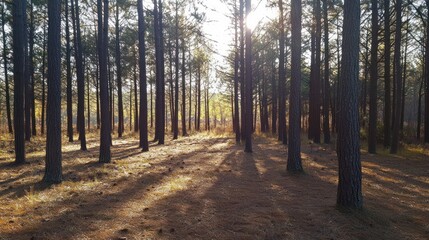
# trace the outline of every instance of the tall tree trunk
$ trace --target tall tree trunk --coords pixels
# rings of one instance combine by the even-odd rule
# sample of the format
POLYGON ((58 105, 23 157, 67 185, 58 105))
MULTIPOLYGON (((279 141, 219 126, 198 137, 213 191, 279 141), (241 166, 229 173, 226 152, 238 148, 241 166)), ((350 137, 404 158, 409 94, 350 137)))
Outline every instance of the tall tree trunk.
POLYGON ((394 67, 395 71, 394 75, 395 85, 396 86, 395 91, 394 105, 395 107, 395 113, 393 116, 394 118, 392 136, 392 142, 391 146, 390 153, 396 154, 398 149, 399 139, 400 124, 402 99, 402 78, 401 61, 400 63, 401 57, 401 36, 402 16, 401 12, 402 8, 402 0, 397 0, 395 4, 396 20, 395 38, 394 53, 394 67))
POLYGON ((278 130, 278 140, 283 141, 285 137, 286 123, 286 105, 285 88, 286 84, 285 61, 285 35, 284 28, 285 30, 284 21, 283 1, 279 0, 278 5, 279 3, 279 29, 280 33, 279 40, 279 51, 280 49, 279 58, 279 75, 278 90, 279 100, 278 125, 279 123, 278 130))
POLYGON ((111 160, 111 154, 110 150, 111 142, 111 125, 109 113, 108 71, 108 10, 109 12, 108 4, 108 0, 104 0, 104 11, 102 7, 102 0, 97 0, 98 22, 98 37, 99 35, 98 44, 99 65, 100 69, 100 97, 101 119, 100 147, 99 163, 109 163, 111 160), (103 20, 103 12, 104 12, 104 21, 103 20))
MULTIPOLYGON (((367 116, 368 104, 368 81, 370 69, 370 59, 369 61, 370 55, 370 51, 369 42, 371 37, 370 30, 369 28, 366 32, 365 48, 364 61, 364 68, 363 66, 364 72, 364 77, 363 81, 361 85, 361 91, 360 95, 361 99, 361 103, 360 105, 361 109, 360 116, 367 116)), ((366 128, 366 119, 365 117, 361 117, 361 124, 363 128, 366 128)))
POLYGON ((75 54, 76 65, 78 92, 77 120, 78 124, 79 138, 81 142, 81 150, 87 150, 86 142, 85 125, 84 107, 85 103, 85 81, 83 61, 84 61, 83 56, 82 43, 81 38, 80 19, 80 15, 79 4, 78 0, 75 0, 75 5, 73 10, 73 1, 72 4, 72 18, 75 22, 76 35, 74 36, 75 54))
POLYGON ((150 83, 150 110, 151 108, 150 117, 150 127, 152 130, 153 126, 153 85, 154 84, 150 83))
POLYGON ((99 65, 97 62, 96 77, 96 111, 97 125, 97 129, 100 129, 101 124, 100 115, 100 96, 99 92, 100 84, 100 78, 99 65))
POLYGON ((201 63, 198 63, 197 71, 197 75, 196 92, 197 96, 196 101, 197 101, 196 112, 196 131, 200 131, 201 112, 201 70, 201 63))
MULTIPOLYGON (((138 101, 137 82, 137 58, 135 55, 135 50, 134 52, 134 61, 133 74, 134 92, 134 108, 135 106, 134 113, 134 132, 138 132, 139 130, 139 108, 138 101)), ((147 95, 146 97, 146 103, 147 101, 147 95)), ((147 113, 146 115, 146 120, 147 118, 147 113)), ((146 109, 147 111, 147 107, 146 105, 146 109)), ((146 104, 147 106, 147 103, 146 104)))
MULTIPOLYGON (((174 96, 173 76, 173 65, 172 46, 171 41, 172 40, 168 39, 168 48, 169 68, 169 82, 168 80, 169 86, 169 98, 170 110, 171 130, 172 134, 174 131, 174 126, 175 128, 174 121, 175 117, 174 116, 175 112, 175 108, 174 101, 175 103, 174 96)), ((166 123, 168 127, 168 122, 166 119, 166 123)))
POLYGON ((34 64, 34 60, 33 62, 34 54, 34 42, 35 34, 34 17, 33 4, 32 0, 30 2, 30 21, 29 42, 29 61, 30 89, 30 93, 29 98, 30 96, 31 114, 31 133, 34 137, 35 136, 37 135, 36 126, 36 121, 35 102, 35 98, 34 87, 35 83, 34 64))
POLYGON ((13 40, 14 86, 14 112, 15 154, 15 164, 21 164, 25 163, 25 134, 24 127, 25 129, 24 116, 24 101, 25 79, 25 50, 26 46, 25 41, 26 1, 27 0, 14 0, 12 11, 13 17, 12 25, 13 35, 13 40))
POLYGON ((326 144, 330 143, 330 136, 329 121, 330 89, 330 85, 329 81, 330 75, 329 63, 330 59, 329 36, 329 29, 328 8, 328 4, 327 0, 323 0, 323 8, 324 30, 324 70, 323 93, 323 127, 324 143, 326 144))
MULTIPOLYGON (((425 104, 424 123, 424 141, 425 143, 429 143, 429 25, 427 22, 426 27, 426 31, 425 52, 425 72, 425 92, 425 104)), ((426 5, 429 10, 429 0, 426 0, 426 5)), ((429 16, 428 15, 427 20, 429 20, 429 16)))
POLYGON ((301 136, 300 138, 301 130, 301 101, 300 97, 301 89, 301 49, 302 9, 301 0, 292 0, 291 3, 291 72, 291 87, 289 99, 290 104, 289 111, 289 136, 288 149, 287 170, 293 172, 302 172, 303 170, 301 160, 301 136))
POLYGON ((140 100, 140 117, 139 121, 140 137, 140 146, 144 152, 149 150, 148 139, 148 124, 147 117, 148 113, 147 106, 147 88, 146 65, 146 58, 145 53, 146 55, 145 44, 145 31, 146 31, 143 7, 143 0, 138 0, 138 11, 139 45, 139 68, 140 100))
POLYGON ((239 17, 237 13, 237 0, 235 0, 234 3, 234 50, 235 54, 234 59, 234 98, 233 102, 234 110, 233 116, 234 116, 233 120, 234 122, 233 124, 235 133, 236 143, 239 143, 241 139, 240 128, 240 118, 238 94, 238 87, 239 77, 238 73, 239 69, 239 59, 238 38, 238 17, 239 17))
POLYGON ((390 145, 391 137, 391 88, 390 65, 391 43, 390 34, 391 36, 390 27, 390 0, 384 0, 384 47, 385 45, 384 52, 384 90, 385 94, 384 99, 384 117, 383 121, 384 137, 384 147, 386 148, 390 145))
POLYGON ((189 131, 191 131, 192 127, 191 123, 192 121, 192 60, 191 51, 189 47, 189 54, 188 52, 189 58, 189 93, 189 108, 188 125, 189 131))
POLYGON ((42 65, 41 74, 42 82, 42 86, 41 113, 41 132, 43 136, 45 133, 45 116, 46 96, 45 82, 46 74, 46 50, 47 46, 46 35, 46 28, 44 25, 43 30, 43 41, 42 60, 42 65))
POLYGON ((3 54, 4 72, 5 84, 6 100, 6 111, 7 117, 8 131, 11 135, 13 132, 12 120, 11 116, 10 95, 8 69, 7 48, 6 42, 5 23, 6 25, 5 16, 5 2, 3 2, 2 7, 1 15, 2 25, 2 32, 3 50, 3 54))
POLYGON ((173 125, 174 123, 173 139, 177 139, 178 137, 179 132, 178 127, 178 115, 179 111, 178 107, 179 97, 179 29, 178 8, 178 1, 176 0, 175 3, 175 55, 175 94, 174 101, 175 99, 174 106, 175 104, 174 111, 175 111, 173 125))
POLYGON ((61 141, 61 0, 50 0, 48 3, 48 66, 48 91, 47 114, 47 129, 45 171, 43 181, 49 183, 60 183, 62 180, 62 164, 61 141))
POLYGON ((90 111, 91 113, 90 104, 90 78, 89 67, 86 63, 86 59, 84 57, 84 66, 86 66, 86 74, 87 94, 87 126, 88 132, 90 132, 91 126, 91 116, 90 111))
POLYGON ((116 56, 115 61, 116 59, 116 67, 118 94, 118 137, 121 138, 124 131, 124 113, 123 106, 122 85, 122 75, 121 58, 120 39, 119 18, 119 0, 117 0, 116 3, 116 15, 115 28, 116 40, 115 44, 116 56))
POLYGON ((423 76, 420 85, 418 99, 418 103, 417 120, 417 131, 416 135, 417 139, 420 139, 421 137, 421 126, 422 104, 422 99, 424 83, 424 79, 423 76))
POLYGON ((338 120, 337 152, 339 165, 339 178, 337 196, 337 205, 348 208, 362 208, 363 201, 362 194, 362 185, 359 134, 359 100, 358 93, 359 63, 360 1, 358 0, 349 0, 344 3, 343 43, 342 48, 341 77, 339 84, 340 88, 338 120))
POLYGON ((314 63, 312 66, 312 71, 313 73, 310 82, 310 96, 311 94, 310 103, 310 114, 309 118, 311 131, 311 139, 316 143, 320 143, 320 98, 320 85, 321 81, 320 77, 321 55, 321 11, 320 0, 316 0, 314 6, 315 22, 314 45, 314 54, 313 52, 314 59, 314 63))
MULTIPOLYGON (((24 107, 25 115, 25 140, 30 142, 31 138, 31 87, 30 63, 29 48, 29 36, 28 32, 27 11, 27 7, 25 7, 24 14, 24 15, 26 19, 24 22, 24 42, 25 46, 24 50, 25 54, 24 53, 25 58, 24 63, 25 63, 24 78, 24 94, 25 92, 24 99, 25 103, 24 107)), ((27 3, 24 4, 27 6, 27 3)))
POLYGON ((245 141, 245 132, 246 128, 245 126, 246 122, 245 118, 246 114, 245 95, 245 66, 244 61, 245 63, 244 42, 244 31, 245 33, 244 24, 244 0, 239 0, 239 15, 240 23, 239 21, 240 35, 240 86, 241 102, 240 100, 241 110, 241 139, 245 141))
POLYGON ((72 94, 72 79, 71 56, 70 38, 69 19, 69 4, 68 0, 65 0, 65 21, 66 43, 66 80, 67 84, 66 88, 67 108, 67 130, 68 140, 69 142, 73 142, 73 111, 72 107, 73 103, 72 94))
POLYGON ((165 77, 164 56, 164 45, 163 24, 163 5, 162 0, 159 0, 159 37, 160 55, 159 53, 160 59, 160 86, 161 100, 160 104, 161 108, 161 120, 160 133, 159 144, 164 144, 165 132, 165 122, 164 120, 166 119, 165 114, 165 85, 164 81, 165 77))
MULTIPOLYGON (((252 97, 253 93, 252 84, 252 38, 251 40, 252 31, 249 26, 246 26, 245 39, 246 48, 245 49, 245 89, 246 87, 245 96, 245 107, 246 111, 245 132, 245 147, 244 151, 250 153, 252 152, 252 143, 253 121, 253 102, 252 97)), ((245 0, 246 14, 246 19, 251 12, 251 0, 245 0)))
POLYGON ((182 67, 181 71, 182 77, 182 120, 182 136, 187 136, 186 121, 186 84, 185 80, 186 74, 186 62, 185 55, 186 51, 185 42, 182 35, 181 43, 182 47, 182 67))
POLYGON ((369 95, 369 118, 368 141, 368 152, 374 154, 376 153, 377 137, 377 90, 378 68, 378 59, 377 55, 378 49, 378 33, 379 29, 378 24, 378 9, 377 0, 371 0, 371 17, 371 43, 370 72, 369 95))
POLYGON ((156 0, 154 2, 154 14, 155 36, 156 66, 156 108, 155 112, 156 118, 156 130, 155 139, 158 140, 158 144, 164 144, 165 132, 165 89, 164 74, 165 76, 164 67, 164 54, 163 19, 162 0, 158 0, 158 5, 156 0), (159 4, 159 9, 157 8, 159 4))
POLYGON ((277 106, 278 101, 277 94, 277 89, 275 73, 275 63, 276 62, 272 61, 272 69, 271 84, 272 102, 272 132, 274 135, 277 131, 277 110, 278 104, 277 106))
POLYGON ((107 63, 108 67, 107 68, 108 76, 108 80, 109 98, 109 110, 111 126, 111 134, 115 133, 114 132, 115 126, 115 119, 114 96, 114 87, 111 67, 110 62, 110 57, 108 54, 107 59, 107 63))
POLYGON ((335 127, 334 131, 338 133, 338 122, 339 118, 340 100, 340 91, 341 73, 342 69, 341 68, 342 61, 340 53, 340 29, 339 18, 337 18, 337 27, 336 31, 337 35, 336 41, 337 45, 337 80, 335 92, 336 92, 335 109, 334 120, 335 118, 335 127))
MULTIPOLYGON (((400 121, 400 131, 402 132, 404 125, 405 102, 406 90, 406 85, 407 69, 407 65, 408 39, 407 35, 408 33, 407 31, 403 34, 405 34, 405 43, 404 50, 403 65, 403 69, 402 88, 402 94, 401 109, 400 114, 401 112, 400 121)), ((406 19, 407 24, 404 28, 409 29, 409 17, 407 17, 407 21, 406 19)))
POLYGON ((211 130, 210 123, 210 113, 209 96, 209 88, 207 83, 206 90, 206 102, 205 100, 206 104, 206 112, 207 126, 207 130, 209 131, 211 130))

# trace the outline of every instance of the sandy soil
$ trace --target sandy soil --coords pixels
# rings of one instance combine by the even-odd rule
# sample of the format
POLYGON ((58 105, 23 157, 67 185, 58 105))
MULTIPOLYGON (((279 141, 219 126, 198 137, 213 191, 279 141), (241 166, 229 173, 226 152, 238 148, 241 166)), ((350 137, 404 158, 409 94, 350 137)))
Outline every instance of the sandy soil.
POLYGON ((337 161, 333 145, 316 145, 303 142, 302 153, 305 174, 293 175, 285 172, 287 148, 270 138, 255 137, 253 154, 244 154, 242 145, 236 145, 231 137, 200 134, 169 142, 164 146, 152 145, 149 153, 143 153, 137 148, 138 142, 130 139, 114 140, 113 163, 102 165, 97 163, 98 149, 96 139, 90 141, 86 152, 80 152, 78 144, 64 144, 64 181, 61 185, 45 186, 39 182, 43 175, 43 152, 41 147, 29 155, 29 163, 22 166, 12 166, 13 154, 7 152, 0 155, 0 239, 429 239, 429 157, 417 151, 408 150, 395 157, 387 154, 369 155, 363 152, 363 184, 365 209, 361 211, 344 211, 336 208, 337 161))

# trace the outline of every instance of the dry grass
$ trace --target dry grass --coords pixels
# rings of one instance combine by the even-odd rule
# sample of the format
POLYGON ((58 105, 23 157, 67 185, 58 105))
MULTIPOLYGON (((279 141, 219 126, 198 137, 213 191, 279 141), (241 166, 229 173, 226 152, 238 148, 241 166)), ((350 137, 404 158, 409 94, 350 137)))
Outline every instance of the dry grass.
POLYGON ((335 208, 337 173, 337 163, 333 145, 317 145, 303 141, 303 162, 306 173, 302 175, 288 175, 285 170, 287 149, 269 136, 255 137, 254 154, 244 154, 242 145, 236 145, 231 136, 222 132, 215 132, 208 134, 197 134, 174 141, 167 141, 165 146, 151 145, 151 152, 141 153, 133 134, 121 139, 115 139, 112 148, 113 160, 111 164, 98 164, 98 137, 93 133, 89 134, 88 151, 81 152, 77 143, 63 145, 64 182, 59 185, 47 186, 40 183, 43 173, 44 156, 43 139, 35 139, 29 146, 28 163, 21 166, 12 166, 13 153, 9 152, 10 140, 0 140, 0 239, 216 239, 426 239, 429 234, 429 170, 428 152, 415 146, 409 146, 396 157, 382 152, 376 156, 363 153, 363 185, 366 208, 362 211, 342 212, 335 208))

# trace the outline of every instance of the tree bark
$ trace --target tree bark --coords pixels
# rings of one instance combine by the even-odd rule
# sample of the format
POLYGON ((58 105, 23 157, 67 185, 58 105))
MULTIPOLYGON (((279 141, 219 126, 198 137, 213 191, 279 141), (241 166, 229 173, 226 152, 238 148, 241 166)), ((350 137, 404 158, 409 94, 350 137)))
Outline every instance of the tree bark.
POLYGON ((329 83, 330 74, 329 63, 330 59, 329 36, 329 32, 328 5, 327 0, 323 0, 323 8, 324 30, 324 70, 323 93, 323 127, 324 143, 329 144, 331 140, 330 137, 330 130, 329 126, 330 126, 329 122, 330 120, 329 116, 330 98, 330 81, 329 83))
POLYGON ((148 139, 148 121, 147 117, 148 113, 147 106, 147 88, 146 65, 146 58, 145 53, 146 55, 145 42, 145 31, 146 31, 144 14, 143 9, 143 0, 138 0, 138 12, 139 44, 139 73, 140 95, 140 117, 139 121, 140 137, 140 146, 144 152, 149 150, 148 139))
POLYGON ((35 36, 34 15, 33 4, 32 0, 30 2, 30 21, 29 42, 29 63, 30 87, 29 91, 30 91, 29 97, 30 97, 31 119, 31 132, 32 136, 36 136, 37 135, 36 126, 36 122, 35 101, 35 94, 34 87, 35 83, 34 64, 33 57, 34 59, 34 40, 35 36))
POLYGON ((87 150, 86 142, 85 125, 84 104, 85 106, 85 79, 84 72, 82 43, 81 39, 80 16, 79 4, 78 0, 75 0, 75 5, 72 14, 72 18, 75 13, 75 24, 76 28, 75 45, 75 55, 77 76, 78 94, 77 119, 78 124, 79 138, 81 142, 81 150, 87 150))
POLYGON ((48 66, 48 91, 47 114, 47 128, 45 173, 43 181, 49 183, 60 183, 62 180, 62 164, 61 141, 61 0, 50 0, 48 3, 48 66))
POLYGON ((71 57, 70 37, 69 20, 69 1, 65 0, 65 21, 66 43, 66 85, 67 110, 66 108, 67 114, 67 130, 68 140, 69 142, 73 142, 73 112, 72 85, 72 80, 71 57))
POLYGON ((42 77, 41 75, 42 81, 42 90, 41 117, 41 132, 43 136, 45 133, 45 122, 46 118, 45 118, 46 94, 45 84, 46 72, 46 50, 47 46, 46 35, 46 28, 44 25, 43 30, 43 34, 44 38, 43 41, 42 60, 42 67, 41 71, 42 77))
POLYGON ((291 87, 289 99, 290 103, 289 112, 289 136, 288 149, 287 170, 291 172, 302 172, 303 170, 301 160, 301 136, 300 138, 301 130, 301 92, 301 34, 302 24, 301 20, 302 16, 302 6, 301 0, 291 0, 291 36, 292 40, 291 45, 291 87))
POLYGON ((122 83, 122 73, 121 58, 120 39, 119 18, 119 1, 117 0, 116 3, 116 15, 115 28, 116 40, 115 44, 116 56, 115 61, 116 59, 116 65, 117 83, 118 101, 118 137, 121 138, 124 131, 124 113, 123 104, 122 83))
POLYGON ((285 137, 286 127, 286 106, 285 87, 286 83, 285 62, 285 43, 284 20, 283 1, 279 0, 278 5, 279 3, 279 29, 280 33, 279 40, 279 51, 280 49, 279 58, 279 74, 278 91, 279 101, 278 118, 279 116, 278 122, 279 126, 278 127, 278 140, 283 142, 285 137))
POLYGON ((174 101, 174 120, 173 125, 174 123, 173 132, 173 139, 177 139, 178 138, 179 130, 178 124, 179 102, 179 29, 178 8, 178 1, 176 0, 175 3, 175 56, 175 86, 174 90, 175 94, 174 101))
POLYGON ((245 132, 246 128, 245 126, 246 122, 245 118, 246 114, 245 95, 245 65, 244 40, 244 6, 244 0, 239 0, 239 16, 240 20, 239 24, 240 32, 240 88, 241 98, 240 102, 241 108, 241 140, 245 140, 245 132))
POLYGON ((393 117, 394 117, 393 127, 392 134, 392 141, 390 151, 391 154, 396 154, 398 150, 401 113, 402 97, 402 78, 401 61, 400 63, 401 57, 401 30, 402 22, 401 18, 402 16, 401 12, 402 8, 402 0, 397 0, 395 4, 396 20, 395 38, 394 51, 394 67, 395 73, 394 72, 395 87, 396 85, 395 92, 394 105, 395 109, 393 117))
POLYGON ((158 5, 156 0, 154 2, 154 21, 155 37, 156 71, 156 108, 155 112, 156 120, 155 119, 156 129, 155 140, 157 140, 159 144, 164 144, 165 132, 165 99, 164 62, 164 49, 163 24, 162 1, 158 0, 158 5), (159 9, 157 8, 159 4, 159 9))
MULTIPOLYGON (((426 23, 426 32, 425 53, 425 103, 424 124, 424 141, 425 143, 429 143, 429 23, 426 23)), ((429 0, 426 0, 426 5, 428 9, 429 7, 429 0)), ((426 19, 429 19, 429 15, 428 18, 426 19)))
MULTIPOLYGON (((135 50, 134 52, 134 61, 133 74, 134 92, 134 108, 135 106, 134 113, 134 132, 138 132, 139 130, 139 109, 138 100, 137 81, 137 58, 135 55, 135 50)), ((146 102, 147 100, 147 95, 146 97, 146 102)), ((147 118, 147 113, 146 115, 146 120, 147 118)))
POLYGON ((25 78, 25 37, 26 5, 26 0, 14 0, 12 11, 13 17, 12 27, 13 33, 13 41, 14 85, 14 112, 15 152, 15 164, 21 164, 25 163, 25 134, 24 130, 25 126, 24 121, 24 100, 25 78))
POLYGON ((384 43, 385 47, 384 52, 384 93, 385 91, 384 100, 384 117, 383 121, 384 137, 384 146, 385 148, 389 147, 391 139, 391 90, 390 63, 391 43, 390 34, 391 36, 390 27, 390 0, 384 0, 384 43))
POLYGON ((3 57, 5 84, 5 93, 7 121, 8 127, 8 132, 13 135, 13 128, 11 115, 10 96, 10 89, 9 82, 8 69, 7 48, 6 42, 5 23, 6 25, 5 16, 5 3, 3 3, 2 6, 1 18, 2 22, 2 31, 3 51, 3 57))
MULTIPOLYGON (((245 46, 246 44, 245 53, 245 89, 246 87, 245 96, 245 100, 246 110, 245 117, 246 115, 245 122, 245 147, 244 151, 250 153, 252 152, 252 143, 253 121, 253 103, 252 96, 253 98, 252 71, 252 38, 251 40, 252 31, 249 26, 246 25, 245 40, 245 46)), ((251 0, 245 0, 246 14, 246 19, 251 12, 251 0)))
POLYGON ((181 43, 182 47, 182 67, 181 71, 182 77, 182 120, 182 136, 187 136, 186 121, 186 84, 185 80, 186 74, 186 62, 185 55, 186 51, 185 42, 182 35, 181 43))
POLYGON ((377 137, 377 90, 378 68, 378 59, 377 55, 378 47, 378 9, 377 0, 371 0, 371 26, 371 44, 370 71, 369 96, 369 113, 368 144, 368 152, 374 154, 376 153, 377 137))
POLYGON ((321 100, 320 91, 320 85, 321 81, 320 77, 321 61, 321 11, 320 0, 316 0, 314 7, 315 21, 314 44, 314 51, 313 55, 314 59, 314 63, 312 66, 312 71, 313 73, 310 82, 310 105, 309 126, 311 130, 310 138, 316 143, 320 143, 320 137, 321 133, 320 128, 320 98, 321 100))
POLYGON ((238 87, 239 77, 238 73, 239 69, 239 59, 238 38, 238 17, 239 17, 237 13, 237 1, 235 0, 234 3, 234 50, 235 54, 234 59, 234 103, 234 114, 233 112, 234 120, 233 118, 234 123, 234 127, 236 143, 240 143, 241 139, 240 126, 240 113, 239 108, 238 87))
POLYGON ((29 44, 28 24, 27 17, 27 1, 25 4, 24 15, 25 19, 24 24, 24 46, 25 44, 24 53, 25 58, 24 62, 25 66, 24 73, 24 96, 25 126, 25 140, 29 142, 31 139, 31 88, 30 90, 31 82, 30 67, 29 44))
POLYGON ((108 72, 108 14, 109 10, 108 5, 108 0, 104 0, 104 11, 103 10, 102 0, 97 0, 98 22, 98 37, 99 35, 98 44, 99 61, 100 73, 100 97, 101 119, 100 147, 99 163, 109 163, 111 160, 111 154, 110 150, 111 142, 111 119, 109 115, 109 105, 108 72), (104 21, 103 20, 103 12, 104 12, 104 21))
POLYGON ((337 151, 339 166, 339 178, 337 196, 337 205, 346 208, 362 208, 361 163, 360 159, 359 118, 359 99, 358 95, 359 61, 360 5, 360 0, 350 0, 345 2, 344 7, 343 40, 341 69, 340 90, 338 116, 338 128, 337 151))

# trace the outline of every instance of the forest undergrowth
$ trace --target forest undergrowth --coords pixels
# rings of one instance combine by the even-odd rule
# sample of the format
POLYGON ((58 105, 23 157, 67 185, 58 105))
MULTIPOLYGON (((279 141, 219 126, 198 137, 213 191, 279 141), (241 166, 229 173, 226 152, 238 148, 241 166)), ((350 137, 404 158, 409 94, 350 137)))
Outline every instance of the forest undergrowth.
POLYGON ((11 142, 7 140, 1 141, 0 164, 0 239, 427 239, 429 231, 429 151, 422 146, 408 145, 396 156, 381 151, 375 156, 362 151, 364 207, 363 211, 349 211, 335 208, 337 181, 337 159, 334 145, 315 144, 306 141, 302 141, 302 156, 305 173, 296 175, 286 173, 287 148, 269 136, 261 135, 255 136, 253 154, 244 153, 242 145, 236 144, 232 136, 225 134, 207 134, 199 133, 160 145, 151 144, 150 152, 142 152, 133 136, 113 140, 111 164, 98 164, 98 138, 94 135, 88 135, 88 151, 80 151, 78 143, 63 143, 63 168, 64 180, 62 184, 48 186, 41 183, 44 169, 44 148, 42 139, 35 139, 29 144, 26 165, 13 166, 13 152, 4 151, 11 142))

